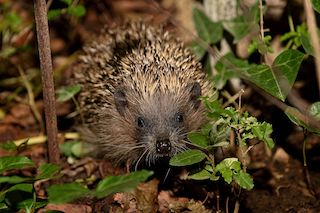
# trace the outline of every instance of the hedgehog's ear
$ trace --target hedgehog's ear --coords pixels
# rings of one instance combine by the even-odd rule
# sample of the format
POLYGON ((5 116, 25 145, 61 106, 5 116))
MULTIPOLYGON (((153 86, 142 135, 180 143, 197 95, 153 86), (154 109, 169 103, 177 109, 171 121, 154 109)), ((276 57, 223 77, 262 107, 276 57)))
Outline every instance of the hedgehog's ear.
POLYGON ((120 114, 120 115, 124 116, 125 109, 128 105, 128 102, 126 97, 125 90, 122 88, 118 88, 114 93, 114 97, 115 105, 117 110, 120 114))
POLYGON ((190 100, 193 104, 194 108, 196 109, 200 106, 201 100, 200 102, 199 98, 201 95, 201 87, 199 83, 198 82, 195 82, 188 84, 188 86, 190 93, 190 100))

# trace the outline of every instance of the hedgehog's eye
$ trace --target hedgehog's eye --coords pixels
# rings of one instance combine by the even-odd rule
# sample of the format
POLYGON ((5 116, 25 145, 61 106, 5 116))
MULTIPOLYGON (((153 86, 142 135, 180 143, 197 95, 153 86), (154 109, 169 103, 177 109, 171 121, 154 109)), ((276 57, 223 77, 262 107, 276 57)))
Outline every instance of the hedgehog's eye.
POLYGON ((142 117, 138 117, 137 120, 138 127, 143 128, 145 126, 145 122, 143 118, 142 117))
POLYGON ((182 113, 181 112, 177 112, 179 113, 176 113, 175 118, 176 122, 181 123, 184 121, 184 118, 182 113))

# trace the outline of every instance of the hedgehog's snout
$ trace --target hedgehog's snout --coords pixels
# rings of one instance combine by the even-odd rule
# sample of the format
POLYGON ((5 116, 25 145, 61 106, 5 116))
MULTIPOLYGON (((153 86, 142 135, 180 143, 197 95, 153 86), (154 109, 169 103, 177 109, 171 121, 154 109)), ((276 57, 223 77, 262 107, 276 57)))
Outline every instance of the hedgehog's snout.
POLYGON ((161 139, 156 141, 156 150, 157 154, 164 155, 166 156, 170 154, 171 150, 171 143, 169 139, 161 139))

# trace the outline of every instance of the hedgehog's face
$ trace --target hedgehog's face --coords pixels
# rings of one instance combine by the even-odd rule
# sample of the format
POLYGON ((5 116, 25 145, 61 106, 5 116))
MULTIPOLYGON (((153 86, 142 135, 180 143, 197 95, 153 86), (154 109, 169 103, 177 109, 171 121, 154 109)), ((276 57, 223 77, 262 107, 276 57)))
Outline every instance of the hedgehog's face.
POLYGON ((155 93, 148 97, 135 103, 133 100, 128 101, 124 91, 117 91, 115 94, 115 99, 117 110, 124 116, 128 113, 124 110, 134 111, 133 115, 130 119, 130 122, 135 126, 137 146, 141 147, 141 154, 137 160, 146 159, 147 162, 153 162, 160 158, 169 157, 187 148, 186 143, 186 136, 188 132, 197 130, 203 123, 203 112, 200 108, 200 103, 199 98, 201 94, 201 86, 197 83, 192 83, 187 86, 182 94, 176 94, 159 92, 155 93))

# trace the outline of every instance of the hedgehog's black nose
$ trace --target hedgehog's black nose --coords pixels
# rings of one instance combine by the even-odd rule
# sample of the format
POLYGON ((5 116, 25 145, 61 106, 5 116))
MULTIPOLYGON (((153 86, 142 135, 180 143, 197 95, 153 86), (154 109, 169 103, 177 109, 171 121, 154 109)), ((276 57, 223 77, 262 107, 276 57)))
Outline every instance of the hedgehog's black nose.
POLYGON ((169 154, 171 150, 171 144, 169 140, 167 139, 163 139, 165 140, 157 140, 156 145, 156 151, 158 154, 165 155, 169 154))

